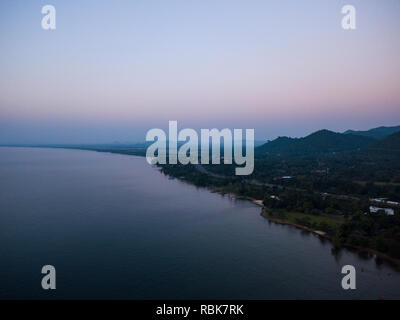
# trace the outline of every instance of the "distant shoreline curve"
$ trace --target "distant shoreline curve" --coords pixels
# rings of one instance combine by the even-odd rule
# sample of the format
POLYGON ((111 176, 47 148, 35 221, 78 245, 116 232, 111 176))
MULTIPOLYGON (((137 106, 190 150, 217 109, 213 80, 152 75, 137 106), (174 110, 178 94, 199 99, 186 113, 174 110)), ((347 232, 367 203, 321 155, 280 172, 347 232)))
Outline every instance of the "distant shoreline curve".
MULTIPOLYGON (((213 193, 218 193, 222 195, 228 194, 236 199, 241 200, 245 200, 249 201, 258 206, 262 208, 261 216, 269 221, 279 224, 284 225, 291 226, 296 228, 316 235, 320 237, 330 241, 332 244, 332 238, 324 232, 317 230, 312 229, 308 227, 279 219, 270 217, 263 214, 264 206, 261 200, 253 199, 255 198, 241 196, 230 192, 225 192, 219 188, 207 187, 203 187, 213 193)), ((90 151, 104 153, 118 154, 123 155, 129 156, 144 157, 144 155, 136 154, 131 154, 111 151, 109 150, 87 149, 78 147, 74 148, 75 147, 51 146, 22 146, 4 145, 0 145, 0 147, 21 148, 32 148, 55 149, 90 151)), ((368 253, 374 256, 390 262, 396 265, 396 266, 400 266, 400 259, 394 258, 387 255, 383 253, 370 248, 366 248, 345 243, 340 245, 342 247, 356 250, 359 252, 363 252, 368 253)), ((173 177, 182 181, 191 182, 178 177, 173 177)))

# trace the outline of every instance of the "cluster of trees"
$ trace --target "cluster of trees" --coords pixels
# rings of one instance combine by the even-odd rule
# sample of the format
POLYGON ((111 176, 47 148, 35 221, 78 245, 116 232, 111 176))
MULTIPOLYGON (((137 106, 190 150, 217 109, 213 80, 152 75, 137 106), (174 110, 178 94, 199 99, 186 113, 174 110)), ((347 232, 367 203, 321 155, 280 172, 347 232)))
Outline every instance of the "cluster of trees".
POLYGON ((343 223, 333 226, 323 221, 317 223, 312 221, 308 216, 300 216, 294 219, 295 223, 314 229, 325 231, 333 237, 334 243, 337 247, 345 244, 374 249, 380 252, 385 253, 392 257, 400 258, 400 208, 394 208, 395 215, 387 215, 382 209, 375 213, 369 211, 369 204, 368 199, 357 200, 349 199, 338 199, 328 196, 324 198, 314 194, 307 194, 290 190, 286 190, 272 195, 267 194, 264 199, 264 204, 268 209, 268 215, 281 219, 286 219, 289 212, 305 213, 309 215, 319 215, 324 214, 343 215, 343 223))
MULTIPOLYGON (((384 197, 394 201, 400 201, 400 132, 374 144, 370 138, 339 134, 323 130, 301 139, 281 138, 256 149, 255 170, 250 176, 235 176, 236 165, 205 165, 203 171, 194 165, 161 165, 161 169, 164 174, 182 179, 200 187, 216 188, 224 192, 229 192, 241 196, 262 199, 269 212, 283 219, 290 212, 305 213, 295 218, 295 222, 308 227, 325 231, 332 235, 334 242, 339 245, 345 243, 375 249, 400 259, 400 213, 397 208, 394 216, 388 216, 383 212, 364 214, 369 211, 369 197, 384 197), (342 216, 344 221, 339 227, 334 228, 322 219, 310 219, 310 217, 323 215, 342 216), (291 179, 282 179, 283 176, 291 176, 291 179)), ((147 145, 134 145, 74 146, 77 148, 144 156, 147 145)))
MULTIPOLYGON (((265 206, 270 209, 269 213, 277 218, 286 219, 288 212, 301 213, 317 216, 325 215, 342 216, 344 222, 336 226, 323 221, 315 222, 305 215, 294 218, 294 222, 301 225, 324 231, 331 235, 336 245, 347 244, 374 249, 400 259, 400 209, 395 209, 395 216, 389 216, 382 211, 375 213, 369 213, 369 196, 362 197, 358 200, 350 198, 345 199, 319 193, 287 187, 277 187, 273 188, 249 183, 245 179, 233 176, 223 179, 199 172, 193 165, 164 165, 160 168, 164 174, 182 179, 201 187, 220 188, 221 191, 234 193, 240 196, 262 199, 265 206)), ((368 184, 367 189, 372 187, 368 184)))
POLYGON ((380 210, 379 212, 366 215, 360 214, 353 214, 345 223, 341 224, 335 238, 335 243, 340 244, 345 243, 357 246, 369 248, 385 253, 395 258, 400 258, 400 215, 398 210, 394 216, 389 216, 380 210))
MULTIPOLYGON (((395 155, 382 155, 364 152, 362 153, 353 152, 349 153, 332 154, 315 157, 308 156, 298 157, 284 157, 273 155, 263 158, 256 159, 254 173, 246 179, 267 183, 311 191, 327 192, 337 194, 372 197, 386 197, 396 201, 400 201, 400 157, 395 155), (284 176, 291 176, 291 179, 280 179, 284 176)), ((209 165, 208 171, 229 177, 235 177, 234 165, 209 165)))
POLYGON ((315 215, 327 214, 336 215, 342 215, 346 217, 355 213, 361 213, 368 210, 368 201, 349 199, 339 199, 332 196, 324 196, 317 193, 311 193, 289 189, 284 189, 280 190, 276 189, 276 193, 274 195, 266 193, 263 202, 266 207, 273 209, 283 209, 290 211, 305 213, 315 215))
POLYGON ((200 187, 219 188, 222 192, 233 193, 239 196, 257 199, 263 199, 265 194, 269 188, 266 186, 252 184, 240 176, 228 176, 224 178, 216 177, 206 173, 203 173, 198 170, 192 165, 186 165, 176 164, 174 165, 166 164, 161 166, 161 170, 166 175, 182 179, 200 187))

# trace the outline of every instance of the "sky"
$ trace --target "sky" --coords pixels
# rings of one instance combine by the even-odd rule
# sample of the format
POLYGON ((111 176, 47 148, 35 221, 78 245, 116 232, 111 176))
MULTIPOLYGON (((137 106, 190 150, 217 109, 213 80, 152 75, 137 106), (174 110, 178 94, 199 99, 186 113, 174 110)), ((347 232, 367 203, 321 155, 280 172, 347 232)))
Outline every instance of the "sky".
POLYGON ((400 125, 400 0, 302 0, 157 0, 45 0, 1 0, 0 5, 0 144, 17 143, 97 143, 144 141, 146 132, 153 128, 168 129, 168 120, 178 120, 178 128, 230 128, 255 129, 256 140, 274 139, 279 136, 304 136, 320 129, 327 129, 339 132, 349 129, 367 129, 383 125, 400 125), (42 7, 48 3, 56 7, 56 30, 45 30, 41 28, 42 7), (349 4, 356 8, 356 30, 343 30, 341 7, 349 4))

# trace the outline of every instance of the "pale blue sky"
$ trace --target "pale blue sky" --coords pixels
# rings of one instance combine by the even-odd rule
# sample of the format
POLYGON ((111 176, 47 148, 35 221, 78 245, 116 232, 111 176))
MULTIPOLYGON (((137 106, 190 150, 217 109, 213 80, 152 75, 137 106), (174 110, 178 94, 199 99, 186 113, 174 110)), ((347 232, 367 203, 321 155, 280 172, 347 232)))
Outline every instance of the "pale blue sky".
POLYGON ((178 120, 179 127, 208 128, 255 128, 257 139, 271 139, 280 135, 301 136, 322 128, 340 131, 350 128, 365 129, 376 126, 400 124, 400 0, 325 1, 253 0, 197 0, 132 0, 42 1, 2 0, 0 7, 0 143, 81 143, 144 140, 146 131, 154 127, 166 128, 169 120, 178 120), (53 4, 57 11, 57 30, 47 32, 41 28, 41 7, 46 4, 53 4), (341 6, 351 4, 357 8, 357 30, 346 31, 341 28, 341 6))

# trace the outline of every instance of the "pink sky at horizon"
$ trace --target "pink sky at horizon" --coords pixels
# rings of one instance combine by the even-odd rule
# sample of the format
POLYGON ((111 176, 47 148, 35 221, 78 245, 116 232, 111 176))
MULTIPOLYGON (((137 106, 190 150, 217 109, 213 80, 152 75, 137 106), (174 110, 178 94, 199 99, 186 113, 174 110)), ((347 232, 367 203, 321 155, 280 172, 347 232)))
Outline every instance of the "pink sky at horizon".
POLYGON ((322 2, 310 0, 299 3, 288 1, 264 1, 252 0, 251 4, 238 1, 187 3, 178 0, 139 2, 120 1, 121 5, 112 5, 106 1, 89 1, 80 6, 55 0, 54 5, 57 10, 57 30, 44 32, 40 27, 42 1, 27 3, 4 1, 0 6, 0 69, 0 143, 31 142, 104 142, 118 140, 143 140, 146 131, 154 127, 167 127, 169 120, 177 120, 182 127, 205 128, 255 128, 257 139, 271 139, 281 135, 302 136, 322 128, 338 131, 349 129, 366 129, 382 125, 400 125, 400 43, 398 35, 400 28, 400 2, 393 0, 352 1, 357 10, 357 30, 346 31, 341 28, 341 8, 345 1, 322 2))

